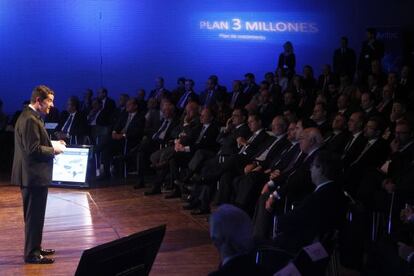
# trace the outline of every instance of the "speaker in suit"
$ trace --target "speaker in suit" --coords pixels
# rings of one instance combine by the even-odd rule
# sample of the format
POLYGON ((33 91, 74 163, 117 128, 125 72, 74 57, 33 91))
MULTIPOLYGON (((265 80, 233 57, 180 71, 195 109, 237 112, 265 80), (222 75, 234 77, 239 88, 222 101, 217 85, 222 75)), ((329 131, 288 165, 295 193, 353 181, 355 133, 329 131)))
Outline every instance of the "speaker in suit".
POLYGON ((48 190, 48 186, 52 179, 53 158, 55 154, 61 153, 61 150, 54 149, 47 133, 45 129, 41 114, 47 114, 53 105, 54 95, 53 91, 47 87, 42 85, 35 88, 32 93, 31 104, 23 110, 16 123, 14 135, 15 141, 15 147, 11 182, 20 186, 23 200, 23 205, 25 228, 25 246, 24 253, 25 261, 29 263, 52 263, 54 259, 49 259, 42 256, 45 252, 41 246, 44 221, 48 190))

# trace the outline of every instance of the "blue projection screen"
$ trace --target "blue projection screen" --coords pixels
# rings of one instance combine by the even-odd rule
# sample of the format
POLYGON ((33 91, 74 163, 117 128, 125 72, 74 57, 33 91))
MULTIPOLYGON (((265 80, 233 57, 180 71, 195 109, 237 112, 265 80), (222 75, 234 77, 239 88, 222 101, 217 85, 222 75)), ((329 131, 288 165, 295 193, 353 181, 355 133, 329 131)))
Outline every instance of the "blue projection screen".
POLYGON ((294 2, 274 0, 252 1, 220 0, 212 1, 180 0, 172 1, 150 0, 44 0, 30 1, 0 0, 0 81, 1 97, 5 104, 5 111, 9 113, 20 107, 22 101, 28 99, 33 87, 38 84, 47 84, 56 91, 56 105, 61 109, 69 95, 81 95, 86 88, 97 89, 102 86, 107 87, 112 97, 117 98, 120 93, 134 94, 138 88, 151 89, 157 76, 165 76, 167 88, 173 88, 178 77, 184 76, 195 80, 197 92, 203 90, 208 76, 212 74, 218 75, 221 83, 229 87, 233 79, 241 79, 246 72, 253 72, 260 81, 265 72, 274 70, 284 42, 288 40, 293 42, 297 58, 297 71, 301 73, 303 65, 310 64, 319 73, 324 63, 330 63, 334 48, 338 46, 340 36, 347 35, 353 48, 359 50, 366 26, 399 25, 386 11, 376 11, 375 15, 365 12, 373 2, 338 2, 325 0, 309 1, 300 0, 294 2))

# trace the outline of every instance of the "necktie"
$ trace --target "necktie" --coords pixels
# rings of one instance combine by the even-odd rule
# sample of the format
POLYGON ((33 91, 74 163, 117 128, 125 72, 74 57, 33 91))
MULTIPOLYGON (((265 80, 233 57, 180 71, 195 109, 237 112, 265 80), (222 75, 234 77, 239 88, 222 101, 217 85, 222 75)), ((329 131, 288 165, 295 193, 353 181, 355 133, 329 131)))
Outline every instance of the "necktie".
POLYGON ((95 112, 91 111, 91 112, 88 116, 88 124, 91 125, 95 125, 96 123, 95 121, 99 112, 100 111, 95 112))
POLYGON ((69 132, 69 128, 71 125, 73 120, 73 116, 75 115, 71 114, 66 121, 62 129, 63 134, 64 133, 68 133, 69 132))
POLYGON ((160 135, 167 129, 169 122, 168 120, 164 120, 163 123, 157 132, 153 135, 153 139, 159 139, 160 135))
POLYGON ((133 114, 129 114, 128 117, 127 121, 123 129, 122 128, 122 133, 126 133, 129 126, 132 120, 134 115, 133 114))
POLYGON ((207 129, 207 127, 208 126, 204 125, 199 135, 199 136, 196 141, 196 144, 199 144, 201 141, 207 129))
POLYGON ((179 104, 178 102, 178 106, 181 108, 184 108, 186 101, 190 93, 190 91, 187 91, 180 99, 179 104))
POLYGON ((213 92, 214 91, 209 91, 206 98, 204 105, 206 106, 210 104, 211 99, 213 92))
POLYGON ((232 108, 234 108, 235 103, 237 99, 239 92, 233 92, 233 94, 230 106, 232 108))

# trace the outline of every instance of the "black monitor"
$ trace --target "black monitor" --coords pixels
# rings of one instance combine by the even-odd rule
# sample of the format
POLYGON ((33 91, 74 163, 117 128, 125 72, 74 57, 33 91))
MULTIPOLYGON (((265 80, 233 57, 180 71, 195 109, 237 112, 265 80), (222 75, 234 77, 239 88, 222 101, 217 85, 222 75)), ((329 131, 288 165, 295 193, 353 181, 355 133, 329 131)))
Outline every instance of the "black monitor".
POLYGON ((75 275, 77 276, 104 275, 130 276, 135 275, 140 276, 148 275, 150 271, 165 234, 166 225, 162 225, 157 227, 109 242, 84 251, 79 262, 75 275))

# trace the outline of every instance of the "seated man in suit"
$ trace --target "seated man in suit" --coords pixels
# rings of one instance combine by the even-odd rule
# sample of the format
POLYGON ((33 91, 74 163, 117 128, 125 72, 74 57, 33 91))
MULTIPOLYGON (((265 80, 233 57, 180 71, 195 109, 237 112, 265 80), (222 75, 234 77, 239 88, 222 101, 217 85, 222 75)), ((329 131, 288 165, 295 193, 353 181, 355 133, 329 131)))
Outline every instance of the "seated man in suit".
POLYGON ((79 111, 79 107, 80 103, 77 97, 72 96, 68 99, 67 104, 66 112, 63 112, 61 119, 58 125, 55 130, 54 134, 58 140, 65 140, 69 144, 83 144, 84 139, 88 132, 88 126, 86 116, 84 113, 79 111))
POLYGON ((363 149, 353 162, 351 163, 349 167, 344 169, 345 175, 344 179, 345 185, 345 190, 355 197, 359 188, 359 185, 365 171, 371 169, 375 169, 385 162, 389 152, 389 148, 385 140, 381 137, 383 132, 383 124, 381 118, 377 117, 372 117, 368 120, 364 130, 364 136, 368 141, 363 149))
POLYGON ((225 204, 219 207, 210 217, 210 236, 215 246, 219 252, 220 258, 220 265, 218 270, 209 274, 209 276, 215 276, 226 275, 230 276, 237 275, 267 275, 256 265, 255 258, 253 253, 254 245, 252 233, 252 222, 246 213, 232 205, 225 204))
POLYGON ((316 103, 313 109, 313 112, 310 118, 316 123, 318 128, 321 132, 324 137, 331 129, 331 127, 327 117, 327 109, 324 103, 316 103))
POLYGON ((376 108, 375 105, 374 95, 366 92, 361 95, 361 102, 360 106, 365 115, 366 118, 369 118, 373 116, 377 116, 379 113, 376 108))
MULTIPOLYGON (((315 239, 321 238, 326 234, 341 227, 345 212, 345 199, 341 187, 336 181, 341 176, 341 166, 339 157, 327 151, 320 151, 310 166, 310 173, 312 182, 316 187, 313 192, 306 196, 302 202, 291 211, 283 215, 277 217, 276 235, 273 241, 276 246, 294 254, 298 252, 301 248, 314 242, 315 239)), ((272 213, 274 199, 278 200, 278 193, 270 194, 270 199, 266 202, 266 210, 272 213)))
POLYGON ((340 155, 342 154, 350 135, 346 127, 347 121, 346 116, 338 112, 334 117, 331 125, 332 131, 327 134, 324 140, 324 149, 333 153, 340 155))
POLYGON ((202 214, 209 213, 210 195, 215 188, 217 182, 224 173, 228 172, 242 170, 247 163, 251 160, 251 158, 257 154, 262 146, 270 138, 262 126, 260 116, 257 114, 250 114, 248 118, 248 124, 252 134, 248 140, 243 137, 238 137, 237 142, 240 148, 238 152, 228 157, 224 157, 224 161, 218 156, 211 158, 205 162, 201 170, 200 177, 194 184, 202 184, 202 188, 204 192, 197 192, 193 195, 193 199, 188 206, 184 206, 184 209, 193 209, 199 207, 201 212, 195 211, 194 214, 202 214))
MULTIPOLYGON (((194 154, 198 152, 216 152, 219 145, 216 140, 219 133, 219 129, 217 124, 214 120, 214 116, 211 108, 205 107, 202 111, 200 117, 200 124, 192 137, 185 139, 176 140, 174 147, 174 154, 170 160, 169 163, 171 175, 169 176, 175 180, 178 178, 178 168, 182 168, 186 169, 188 167, 188 163, 192 161, 194 154)), ((175 187, 175 190, 172 195, 166 196, 169 198, 180 195, 178 187, 175 187)))
POLYGON ((186 79, 185 82, 185 91, 181 97, 179 99, 176 105, 179 112, 183 111, 190 100, 191 101, 198 102, 199 100, 199 98, 197 94, 195 93, 194 88, 195 82, 191 79, 186 79))
MULTIPOLYGON (((271 137, 249 161, 244 167, 240 167, 239 170, 233 170, 225 172, 220 179, 218 193, 218 202, 219 204, 232 202, 234 195, 233 185, 232 184, 235 179, 243 178, 243 176, 248 174, 254 170, 257 171, 261 171, 263 167, 267 169, 268 165, 274 157, 278 155, 290 144, 286 137, 288 124, 287 120, 282 116, 276 116, 272 122, 272 135, 275 137, 271 137)), ((253 186, 249 186, 252 188, 250 191, 252 195, 260 192, 261 187, 253 186)))
POLYGON ((245 175, 237 178, 233 181, 234 199, 234 204, 246 211, 251 216, 263 186, 270 178, 271 172, 277 169, 283 170, 283 169, 292 159, 296 158, 296 155, 300 153, 299 143, 296 137, 296 122, 291 122, 287 131, 287 138, 288 144, 284 149, 277 153, 266 162, 258 162, 256 167, 250 170, 252 171, 247 171, 247 165, 245 168, 245 175))
POLYGON ((323 142, 323 139, 318 129, 313 127, 304 129, 300 137, 300 144, 301 152, 294 162, 292 168, 286 171, 282 172, 275 171, 271 176, 272 180, 267 183, 263 189, 257 205, 254 217, 255 225, 255 237, 260 240, 267 239, 270 222, 272 218, 266 207, 275 204, 275 210, 278 215, 287 211, 287 207, 295 203, 302 201, 305 196, 311 192, 312 188, 312 184, 309 169, 315 157, 316 157, 323 142))
POLYGON ((230 102, 229 106, 233 109, 238 108, 244 108, 244 106, 248 103, 247 99, 248 100, 247 95, 243 93, 242 88, 242 82, 239 80, 234 80, 233 83, 233 89, 229 96, 230 102))
POLYGON ((218 98, 222 97, 224 96, 220 96, 226 92, 221 90, 220 90, 218 86, 217 80, 214 76, 210 76, 207 80, 206 85, 206 90, 201 93, 200 98, 200 102, 204 107, 211 106, 216 106, 217 104, 216 102, 218 98))
POLYGON ((348 140, 341 157, 343 163, 344 169, 348 168, 353 161, 357 158, 364 148, 367 142, 367 141, 363 134, 364 124, 364 112, 353 112, 348 121, 348 130, 350 134, 349 140, 348 140))
POLYGON ((152 189, 143 193, 146 195, 153 195, 161 193, 161 186, 169 171, 169 160, 174 157, 175 151, 174 146, 177 141, 180 141, 185 144, 192 143, 196 139, 196 135, 198 134, 200 129, 199 110, 199 105, 195 102, 188 102, 185 109, 185 112, 179 122, 175 129, 171 134, 168 141, 157 150, 154 150, 150 155, 151 167, 156 170, 156 177, 153 182, 152 189))
POLYGON ((136 152, 137 156, 138 183, 133 187, 137 189, 144 187, 144 172, 149 162, 148 161, 150 155, 166 145, 170 141, 174 139, 178 135, 177 133, 179 121, 176 115, 175 108, 174 104, 168 101, 164 101, 161 106, 161 110, 163 119, 159 128, 153 133, 150 132, 145 135, 135 149, 131 151, 136 152))
POLYGON ((136 147, 142 138, 145 125, 145 119, 143 115, 138 108, 138 101, 134 98, 130 98, 126 104, 126 112, 122 114, 116 123, 113 129, 110 142, 107 147, 104 148, 103 153, 104 173, 105 171, 104 177, 110 176, 110 172, 109 170, 110 164, 114 156, 121 154, 125 159, 128 156, 132 148, 136 147))
POLYGON ((162 98, 167 97, 171 94, 170 93, 164 86, 164 78, 162 77, 157 77, 155 80, 155 88, 152 90, 151 90, 148 98, 154 98, 160 103, 162 98))

